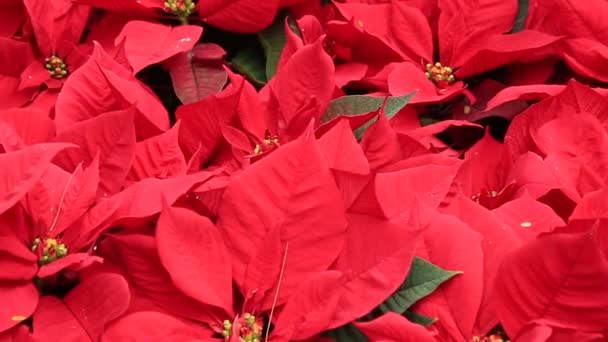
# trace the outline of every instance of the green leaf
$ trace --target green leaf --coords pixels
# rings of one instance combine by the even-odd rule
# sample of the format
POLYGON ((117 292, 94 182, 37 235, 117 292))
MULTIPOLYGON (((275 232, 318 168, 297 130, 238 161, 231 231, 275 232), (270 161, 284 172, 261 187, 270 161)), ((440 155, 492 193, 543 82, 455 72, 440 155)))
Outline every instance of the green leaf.
MULTIPOLYGON (((278 65, 280 57, 286 43, 286 34, 284 24, 286 16, 284 15, 278 15, 273 25, 258 33, 258 38, 264 50, 266 60, 265 71, 266 79, 269 80, 275 75, 278 65)), ((300 34, 294 21, 289 16, 288 18, 290 28, 299 35, 300 34)))
POLYGON ((254 45, 240 50, 239 50, 230 62, 233 68, 238 72, 244 75, 249 81, 258 86, 263 86, 267 81, 265 70, 265 60, 262 51, 254 45))
POLYGON ((421 299, 427 296, 437 289, 440 285, 458 274, 463 273, 456 271, 447 271, 419 257, 415 257, 406 280, 394 294, 383 302, 377 309, 382 314, 392 311, 400 314, 404 314, 408 308, 421 299))
MULTIPOLYGON (((343 96, 331 101, 326 111, 320 120, 320 124, 323 124, 332 120, 339 116, 350 116, 359 115, 379 110, 384 102, 385 97, 381 96, 351 95, 349 96, 343 96)), ((404 96, 389 97, 384 112, 389 119, 393 117, 402 109, 403 109, 415 94, 415 91, 404 96)))
POLYGON ((329 337, 338 342, 369 342, 369 339, 362 333, 351 323, 343 326, 324 333, 325 336, 329 337))
POLYGON ((525 27, 525 23, 527 18, 529 7, 529 0, 518 0, 518 13, 512 31, 511 29, 511 33, 516 33, 522 31, 525 27))
POLYGON ((428 326, 436 322, 439 319, 429 317, 407 310, 404 314, 405 317, 412 322, 425 326, 428 326))

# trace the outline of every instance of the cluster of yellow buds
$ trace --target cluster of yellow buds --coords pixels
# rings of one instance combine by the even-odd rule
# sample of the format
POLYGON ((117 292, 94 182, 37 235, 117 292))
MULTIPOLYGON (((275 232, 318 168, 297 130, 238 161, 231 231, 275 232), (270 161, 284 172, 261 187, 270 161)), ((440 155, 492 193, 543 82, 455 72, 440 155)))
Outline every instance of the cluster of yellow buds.
MULTIPOLYGON (((235 323, 239 337, 239 342, 260 342, 262 337, 263 329, 263 320, 259 317, 257 318, 253 315, 249 313, 246 313, 237 319, 235 323)), ((225 340, 228 341, 233 331, 233 324, 228 320, 223 321, 223 330, 222 334, 225 340)))
POLYGON ((183 24, 187 24, 187 19, 194 10, 196 6, 193 0, 167 0, 164 4, 166 10, 169 11, 178 17, 183 24))
POLYGON ((63 60, 59 56, 53 55, 45 59, 45 67, 50 73, 53 78, 57 79, 61 79, 67 76, 68 72, 67 67, 63 60))
POLYGON ((37 252, 39 259, 39 264, 44 265, 66 256, 68 254, 68 250, 66 246, 57 239, 51 238, 47 238, 43 239, 39 238, 35 238, 33 242, 31 247, 32 251, 37 252))
POLYGON ((266 151, 270 148, 279 144, 279 138, 276 136, 272 136, 267 131, 265 137, 262 141, 262 144, 256 144, 254 148, 253 153, 254 155, 258 155, 266 151))
POLYGON ((482 337, 476 336, 472 338, 472 342, 510 342, 507 340, 503 339, 503 337, 498 334, 493 334, 491 335, 482 337))
POLYGON ((440 86, 446 86, 451 84, 455 81, 455 77, 454 77, 452 68, 448 66, 443 66, 439 61, 434 64, 426 64, 426 70, 425 74, 428 79, 432 81, 436 84, 440 86))

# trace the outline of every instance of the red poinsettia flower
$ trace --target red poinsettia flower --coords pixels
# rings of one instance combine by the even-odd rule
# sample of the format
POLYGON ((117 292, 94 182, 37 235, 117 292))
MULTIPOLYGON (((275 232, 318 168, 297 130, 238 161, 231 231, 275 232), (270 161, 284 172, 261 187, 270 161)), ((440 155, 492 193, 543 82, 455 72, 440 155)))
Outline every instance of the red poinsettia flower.
MULTIPOLYGON (((607 158, 603 149, 607 142, 605 136, 606 110, 608 103, 604 97, 592 90, 573 81, 569 83, 565 90, 556 96, 548 98, 532 106, 514 119, 505 138, 505 157, 508 162, 512 163, 523 155, 532 152, 543 158, 543 162, 554 173, 560 188, 570 200, 576 202, 587 193, 603 188, 606 182, 605 171, 607 158)), ((564 212, 565 218, 572 212, 573 208, 571 204, 564 212)))
POLYGON ((426 103, 447 100, 462 92, 464 84, 456 79, 462 79, 488 71, 515 61, 540 59, 545 54, 544 50, 559 39, 537 31, 527 30, 514 34, 504 34, 511 29, 517 8, 517 3, 486 1, 482 4, 468 6, 464 4, 455 5, 448 1, 439 1, 438 6, 440 10, 437 31, 439 45, 434 49, 434 35, 427 18, 420 10, 404 2, 385 4, 336 4, 341 13, 361 29, 394 50, 404 62, 395 66, 388 77, 388 87, 391 94, 402 95, 417 89, 421 89, 413 102, 426 103), (438 52, 440 60, 436 62, 434 50, 438 52), (491 14, 494 20, 490 21, 484 20, 491 14))
POLYGON ((604 3, 600 0, 589 1, 584 3, 564 0, 540 1, 536 0, 530 2, 528 6, 528 14, 526 20, 526 27, 556 36, 565 37, 559 43, 555 52, 570 67, 579 74, 604 82, 608 82, 608 69, 605 65, 608 61, 608 40, 602 32, 607 28, 606 23, 598 13, 603 13, 604 3), (562 25, 565 21, 569 25, 562 25))
POLYGON ((164 13, 167 18, 174 18, 185 24, 197 19, 203 22, 228 31, 247 33, 258 32, 271 24, 279 7, 279 0, 271 0, 261 3, 250 0, 240 0, 236 1, 226 0, 203 1, 185 0, 130 0, 118 2, 112 2, 101 0, 77 0, 77 3, 85 4, 90 6, 141 18, 160 18, 164 13))
POLYGON ((299 137, 308 127, 311 121, 317 125, 333 94, 334 87, 332 62, 323 49, 319 38, 314 44, 303 46, 297 51, 288 50, 284 55, 276 75, 267 86, 258 93, 253 87, 241 77, 229 72, 231 83, 220 93, 212 95, 197 102, 181 106, 177 109, 176 116, 185 123, 180 131, 180 144, 188 158, 198 150, 202 163, 208 162, 212 155, 218 164, 224 161, 226 153, 231 159, 233 154, 240 160, 247 156, 256 156, 274 149, 278 146, 299 137), (226 140, 233 149, 222 149, 222 137, 226 140))
POLYGON ((57 88, 61 86, 63 80, 86 60, 87 49, 78 47, 89 16, 90 9, 86 6, 75 4, 68 0, 52 1, 28 0, 24 2, 34 32, 36 57, 22 73, 20 89, 35 87, 45 84, 50 88, 57 88))

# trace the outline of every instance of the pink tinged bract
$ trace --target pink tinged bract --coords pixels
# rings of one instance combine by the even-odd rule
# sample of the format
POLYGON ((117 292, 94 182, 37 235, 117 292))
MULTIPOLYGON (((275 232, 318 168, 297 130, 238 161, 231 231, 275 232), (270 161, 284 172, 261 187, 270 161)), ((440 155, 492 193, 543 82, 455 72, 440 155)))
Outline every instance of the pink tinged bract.
POLYGON ((222 237, 216 226, 207 218, 187 209, 169 207, 166 202, 159 218, 156 230, 156 240, 160 259, 176 287, 189 296, 203 303, 215 306, 224 310, 228 317, 232 317, 233 313, 232 300, 232 280, 229 262, 230 258, 222 237))
POLYGON ((330 170, 310 130, 298 139, 283 146, 249 167, 235 177, 225 191, 222 203, 219 210, 218 225, 223 233, 232 257, 233 276, 240 289, 244 288, 245 272, 247 266, 263 241, 274 234, 274 230, 279 230, 282 241, 289 242, 289 250, 285 267, 285 275, 281 285, 278 303, 283 303, 287 297, 295 291, 298 285, 313 274, 325 270, 333 262, 343 246, 346 227, 343 203, 330 170))
POLYGON ((496 306, 499 318, 508 335, 517 337, 522 331, 525 324, 533 320, 541 319, 551 322, 552 326, 568 328, 588 333, 605 331, 608 314, 608 297, 597 295, 608 291, 608 277, 607 242, 608 232, 605 221, 591 221, 587 223, 588 230, 569 232, 557 232, 546 234, 507 255, 500 266, 495 284, 496 306))
POLYGON ((179 53, 190 51, 199 39, 203 32, 202 26, 188 25, 184 25, 173 27, 151 22, 133 20, 128 22, 123 28, 120 34, 115 41, 115 46, 124 41, 124 48, 126 57, 133 69, 134 75, 149 65, 161 62, 179 53))
POLYGON ((220 92, 226 84, 228 77, 227 72, 223 67, 223 58, 226 54, 222 47, 213 43, 202 43, 193 47, 191 51, 179 53, 162 64, 169 71, 175 93, 183 104, 193 103, 206 97, 220 92))

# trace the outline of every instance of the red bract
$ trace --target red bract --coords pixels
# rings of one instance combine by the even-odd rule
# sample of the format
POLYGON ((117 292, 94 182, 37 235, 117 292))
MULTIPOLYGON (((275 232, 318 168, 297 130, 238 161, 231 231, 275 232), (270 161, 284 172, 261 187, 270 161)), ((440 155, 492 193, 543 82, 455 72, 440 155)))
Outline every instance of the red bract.
POLYGON ((608 276, 608 263, 606 257, 606 238, 605 221, 575 222, 565 228, 542 236, 534 242, 514 251, 504 259, 496 283, 497 312, 502 324, 509 335, 517 337, 524 332, 526 324, 534 323, 541 326, 547 326, 550 330, 569 329, 583 333, 606 333, 605 318, 608 305, 603 297, 595 295, 606 291, 606 280, 608 276))
POLYGON ((116 46, 124 41, 124 49, 125 55, 130 64, 133 69, 133 73, 137 73, 149 65, 161 62, 179 53, 189 51, 196 43, 200 37, 203 31, 202 27, 190 25, 172 27, 154 23, 134 20, 127 23, 123 28, 120 34, 116 39, 116 46))
POLYGON ((415 89, 421 89, 414 101, 424 103, 448 100, 461 92, 464 84, 455 78, 465 78, 488 71, 517 60, 542 58, 546 51, 558 38, 535 31, 529 30, 510 35, 505 34, 511 27, 515 9, 513 2, 486 1, 475 6, 444 1, 439 1, 438 6, 440 10, 437 33, 439 40, 438 50, 440 57, 439 61, 434 61, 433 44, 433 33, 427 19, 420 10, 403 2, 388 4, 336 4, 341 12, 362 30, 377 38, 398 53, 404 62, 393 68, 388 77, 388 87, 391 94, 400 95, 408 93, 415 89), (489 12, 502 14, 500 20, 485 20, 489 12))
MULTIPOLYGON (((281 285, 278 303, 283 303, 288 296, 294 293, 298 285, 313 274, 325 270, 335 259, 343 245, 346 225, 341 197, 335 184, 331 173, 310 132, 306 132, 303 136, 279 149, 235 176, 225 192, 218 216, 218 225, 223 234, 232 256, 233 277, 241 290, 247 295, 248 290, 267 291, 271 289, 249 289, 245 283, 248 271, 263 246, 263 241, 272 237, 276 233, 281 237, 282 245, 289 243, 289 250, 286 265, 286 274, 281 285)), ((263 307, 271 307, 270 295, 264 303, 263 307)))
POLYGON ((129 70, 108 56, 99 45, 96 45, 89 60, 80 68, 69 77, 57 99, 55 121, 58 133, 65 131, 76 123, 111 111, 124 110, 134 106, 135 115, 136 132, 139 139, 150 137, 168 129, 169 125, 168 117, 165 109, 152 92, 136 79, 129 70))
POLYGON ((420 325, 411 322, 404 317, 394 313, 390 312, 372 321, 364 323, 355 323, 355 326, 365 334, 369 338, 379 342, 397 341, 409 342, 409 341, 432 342, 437 340, 430 332, 420 325))

